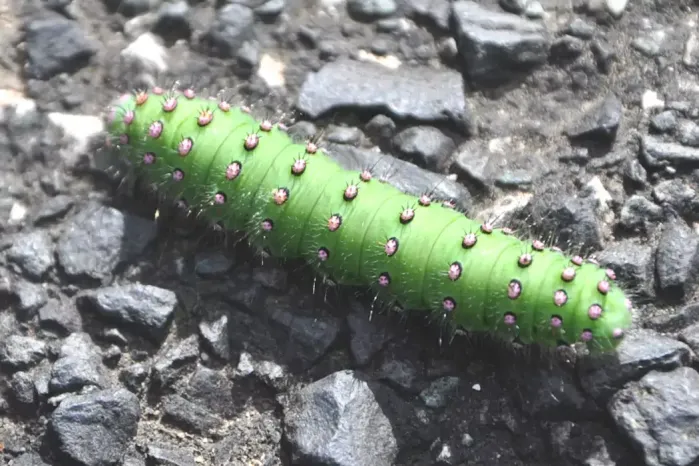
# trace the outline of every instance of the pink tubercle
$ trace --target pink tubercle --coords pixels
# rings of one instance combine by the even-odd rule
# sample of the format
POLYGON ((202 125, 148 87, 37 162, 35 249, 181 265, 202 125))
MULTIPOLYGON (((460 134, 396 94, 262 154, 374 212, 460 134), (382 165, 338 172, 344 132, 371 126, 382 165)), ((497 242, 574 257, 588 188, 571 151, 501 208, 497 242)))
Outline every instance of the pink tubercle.
POLYGON ((412 208, 408 208, 403 210, 400 214, 399 219, 401 224, 406 224, 412 221, 415 216, 415 212, 412 208))
POLYGON ((163 102, 162 107, 163 111, 168 113, 173 111, 177 108, 178 102, 177 98, 174 96, 173 96, 166 98, 163 102))
POLYGON ((447 312, 451 312, 455 310, 456 306, 456 303, 453 298, 447 297, 443 299, 442 304, 443 310, 447 312))
POLYGON ((384 246, 384 251, 386 255, 390 257, 391 256, 395 255, 398 249, 399 245, 398 240, 395 238, 390 238, 386 243, 384 246))
POLYGON ((145 104, 149 97, 148 93, 143 91, 140 91, 136 94, 135 99, 136 105, 139 106, 145 104))
POLYGON ((225 193, 219 192, 217 192, 214 196, 214 203, 218 205, 221 205, 225 203, 226 201, 226 197, 225 193))
POLYGON ((556 306, 560 307, 566 304, 568 300, 568 298, 567 293, 563 290, 558 290, 554 292, 553 301, 556 306))
POLYGON ((474 246, 477 242, 477 236, 473 233, 468 233, 463 237, 462 242, 462 246, 464 249, 468 249, 474 246))
POLYGON ((305 160, 303 159, 297 159, 293 164, 291 168, 291 170, 292 174, 298 176, 304 173, 307 164, 305 160))
POLYGON ((517 280, 511 280, 508 286, 507 292, 508 298, 513 300, 519 298, 522 293, 522 283, 517 280))
POLYGON ((128 126, 132 124, 132 123, 135 118, 135 112, 132 110, 127 110, 124 114, 122 118, 123 123, 128 126))
POLYGON ((480 228, 481 232, 486 233, 484 234, 489 234, 493 232, 493 227, 490 223, 486 222, 482 224, 481 224, 480 228))
POLYGON ((273 199, 275 203, 275 204, 280 205, 284 204, 288 199, 289 197, 289 191, 287 188, 281 187, 283 188, 278 188, 273 191, 273 199))
POLYGON ((240 163, 236 161, 229 164, 226 169, 226 175, 225 175, 228 180, 233 180, 238 177, 241 171, 242 167, 240 163))
POLYGON ((462 273, 462 265, 458 262, 453 262, 450 266, 448 272, 448 276, 450 280, 455 281, 459 279, 461 277, 462 273))
POLYGON ((204 109, 206 110, 201 110, 198 116, 197 121, 198 126, 202 127, 206 126, 212 122, 214 117, 214 115, 212 111, 208 109, 204 109))
POLYGON ((188 155, 191 151, 193 147, 193 142, 191 138, 183 138, 178 145, 178 151, 179 155, 183 157, 188 155))
POLYGON ((152 138, 156 139, 160 137, 163 131, 164 127, 162 122, 160 121, 153 121, 149 126, 148 135, 152 138))
POLYGON ((270 120, 266 119, 265 119, 261 121, 259 126, 261 131, 268 132, 272 130, 273 128, 273 124, 270 120))
POLYGON ((174 181, 179 182, 183 180, 185 175, 184 176, 184 172, 180 169, 175 169, 172 173, 172 178, 174 181))
POLYGON ((528 267, 533 262, 533 258, 531 254, 527 253, 526 253, 519 255, 518 261, 518 265, 521 267, 528 267))
POLYGON ((322 247, 320 248, 319 248, 317 253, 319 261, 323 262, 327 261, 329 257, 329 252, 326 248, 322 247))
POLYGON ((562 271, 561 276, 562 280, 566 282, 570 282, 573 281, 576 275, 576 270, 572 267, 567 267, 562 271))
POLYGON ((388 273, 381 273, 378 278, 378 282, 381 287, 386 287, 390 285, 390 277, 388 273))
POLYGON ((603 311, 602 307, 597 304, 592 304, 588 309, 588 316, 591 320, 595 320, 599 319, 602 315, 603 311))
POLYGON ((308 141, 305 149, 306 153, 312 155, 316 154, 319 149, 317 145, 313 142, 312 141, 308 141))
POLYGON ((344 189, 343 197, 346 201, 350 201, 355 199, 357 197, 358 193, 358 188, 357 186, 352 184, 352 185, 347 186, 345 190, 344 189))
POLYGON ((333 232, 337 231, 340 227, 342 223, 342 218, 338 214, 334 214, 328 219, 327 226, 328 230, 332 232, 333 232))
POLYGON ((250 151, 255 149, 258 145, 260 140, 259 136, 255 133, 254 133, 247 135, 244 141, 244 146, 246 150, 250 151))

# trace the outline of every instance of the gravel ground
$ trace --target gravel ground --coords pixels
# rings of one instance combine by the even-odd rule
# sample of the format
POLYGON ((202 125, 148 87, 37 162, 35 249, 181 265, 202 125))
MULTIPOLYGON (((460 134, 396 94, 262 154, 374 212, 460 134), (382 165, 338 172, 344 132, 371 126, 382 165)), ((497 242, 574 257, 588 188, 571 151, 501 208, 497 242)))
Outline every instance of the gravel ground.
POLYGON ((697 2, 601 0, 346 0, 295 1, 27 0, 0 0, 0 125, 0 305, 0 463, 11 465, 587 465, 699 465, 699 377, 695 352, 699 347, 699 48, 697 2), (568 249, 592 254, 613 268, 634 296, 636 327, 611 360, 560 358, 463 336, 440 348, 437 329, 427 330, 421 319, 376 312, 371 320, 365 298, 318 283, 291 267, 263 262, 204 226, 164 213, 154 222, 156 203, 134 194, 100 145, 104 107, 123 91, 177 81, 211 94, 224 88, 236 103, 252 105, 257 116, 284 120, 297 134, 316 135, 348 167, 376 163, 381 174, 403 189, 416 192, 435 185, 475 217, 526 227, 568 249))

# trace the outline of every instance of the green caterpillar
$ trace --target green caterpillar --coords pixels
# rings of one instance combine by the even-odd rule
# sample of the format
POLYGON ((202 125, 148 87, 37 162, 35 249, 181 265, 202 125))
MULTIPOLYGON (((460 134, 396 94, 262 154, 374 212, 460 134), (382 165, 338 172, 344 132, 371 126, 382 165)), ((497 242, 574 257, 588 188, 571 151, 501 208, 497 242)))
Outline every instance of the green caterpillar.
POLYGON ((471 220, 447 203, 436 202, 429 195, 411 196, 373 177, 370 170, 346 171, 311 142, 296 144, 283 129, 268 120, 256 121, 244 108, 232 107, 227 101, 198 98, 191 89, 180 92, 156 89, 123 95, 111 108, 107 126, 113 145, 120 147, 137 173, 184 208, 194 210, 226 229, 244 231, 253 245, 281 258, 301 258, 339 283, 371 287, 381 299, 395 300, 405 309, 419 309, 436 313, 442 322, 471 331, 488 332, 506 339, 551 346, 584 342, 591 352, 609 351, 619 344, 631 322, 631 304, 615 281, 615 273, 579 256, 569 257, 556 248, 546 248, 541 241, 525 242, 512 235, 510 230, 471 220))

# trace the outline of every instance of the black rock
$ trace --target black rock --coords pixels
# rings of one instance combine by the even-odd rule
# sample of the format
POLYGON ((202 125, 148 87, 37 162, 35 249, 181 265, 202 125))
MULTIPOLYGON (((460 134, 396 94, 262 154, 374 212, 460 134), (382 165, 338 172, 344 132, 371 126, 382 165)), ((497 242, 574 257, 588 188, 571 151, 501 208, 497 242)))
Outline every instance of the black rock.
POLYGON ((351 371, 342 371, 330 375, 291 394, 284 408, 284 419, 286 426, 286 435, 291 446, 293 458, 300 463, 320 462, 330 464, 351 464, 357 466, 386 466, 393 465, 397 454, 397 443, 389 420, 377 402, 373 392, 366 382, 360 379, 351 371))
POLYGON ((452 28, 461 54, 466 63, 465 72, 474 80, 480 83, 492 85, 512 80, 513 71, 527 71, 532 68, 545 63, 549 52, 549 40, 545 28, 539 23, 527 20, 516 15, 492 10, 472 1, 460 0, 452 3, 451 10, 452 28))
POLYGON ((254 15, 253 10, 245 6, 237 4, 231 4, 224 7, 218 11, 215 21, 203 39, 208 45, 211 53, 215 55, 230 58, 235 57, 238 51, 242 46, 244 42, 248 41, 254 38, 254 15))
POLYGON ((49 385, 50 391, 55 394, 79 390, 86 386, 95 386, 103 389, 107 384, 107 372, 102 362, 102 355, 100 349, 92 341, 89 335, 85 333, 74 333, 65 339, 60 349, 59 356, 53 365, 49 385))
POLYGON ((86 66, 97 51, 97 45, 89 39, 78 23, 57 14, 49 14, 29 21, 25 28, 25 39, 28 62, 26 72, 30 78, 46 80, 60 73, 72 73, 86 66))
POLYGON ((641 380, 631 382, 611 398, 608 406, 609 412, 616 424, 642 453, 646 464, 651 465, 693 465, 699 458, 699 439, 693 434, 699 421, 699 375, 693 368, 681 367, 669 372, 653 371, 645 375, 641 380))
POLYGON ((88 466, 105 466, 121 462, 125 456, 127 448, 136 436, 140 412, 139 400, 134 394, 122 388, 99 391, 84 395, 72 396, 62 401, 51 416, 48 430, 49 446, 63 461, 88 466))
POLYGON ((83 294, 79 301, 81 305, 88 306, 102 317, 112 322, 120 323, 137 331, 157 339, 163 336, 171 319, 177 305, 177 295, 172 291, 150 285, 138 283, 131 284, 105 287, 83 294))

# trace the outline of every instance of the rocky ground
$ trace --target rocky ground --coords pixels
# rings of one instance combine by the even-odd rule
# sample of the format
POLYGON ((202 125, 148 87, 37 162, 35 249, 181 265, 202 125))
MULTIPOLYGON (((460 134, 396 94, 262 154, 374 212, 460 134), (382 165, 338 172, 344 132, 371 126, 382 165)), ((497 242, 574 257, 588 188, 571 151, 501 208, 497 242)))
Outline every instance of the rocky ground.
POLYGON ((129 0, 0 0, 0 159, 0 451, 1 464, 13 465, 460 465, 699 465, 699 377, 695 352, 699 347, 698 269, 699 265, 699 44, 696 1, 545 0, 322 0, 313 3, 290 0, 193 1, 129 0), (348 167, 374 163, 391 182, 410 192, 438 187, 473 216, 523 226, 612 266, 634 297, 636 326, 613 360, 555 359, 462 337, 439 349, 437 328, 427 331, 422 320, 378 313, 370 322, 367 300, 319 285, 293 268, 252 259, 244 247, 223 247, 221 235, 165 215, 153 221, 155 206, 121 186, 108 153, 98 147, 105 106, 123 91, 177 80, 212 93, 222 88, 262 116, 285 119, 298 134, 322 134, 322 143, 348 167))

